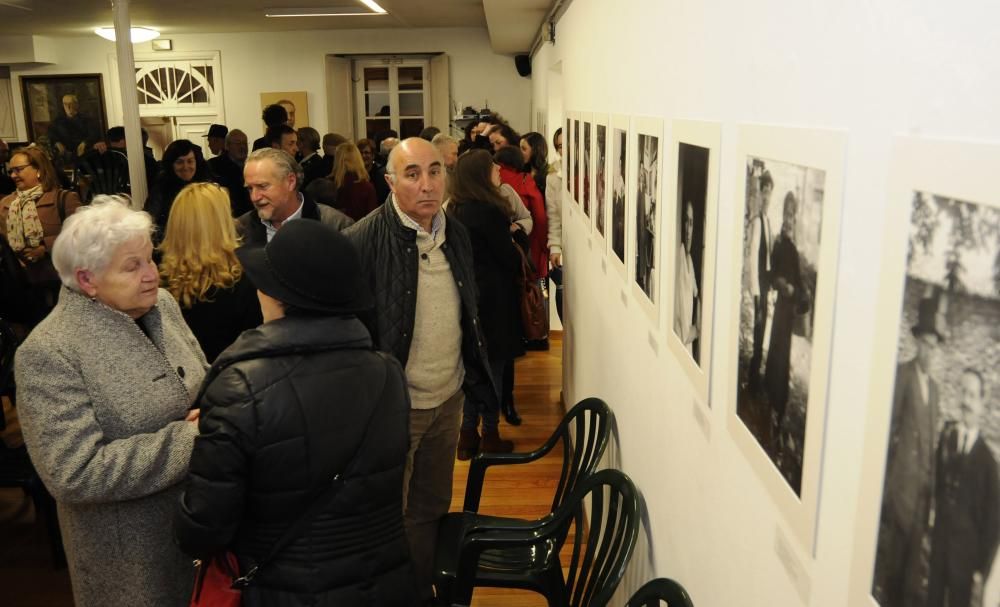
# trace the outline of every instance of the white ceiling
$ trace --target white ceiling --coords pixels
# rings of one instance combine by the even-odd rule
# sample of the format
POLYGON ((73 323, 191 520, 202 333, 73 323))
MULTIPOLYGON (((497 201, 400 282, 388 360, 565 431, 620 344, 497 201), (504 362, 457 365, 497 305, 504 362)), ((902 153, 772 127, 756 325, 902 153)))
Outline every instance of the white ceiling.
MULTIPOLYGON (((337 29, 487 27, 495 51, 499 53, 526 53, 552 0, 377 0, 390 14, 340 17, 264 18, 264 8, 312 8, 355 5, 363 7, 358 0, 131 0, 130 5, 131 24, 153 27, 165 35, 188 33, 252 32, 337 29)), ((110 0, 0 0, 0 35, 25 34, 56 36, 92 35, 94 27, 112 25, 113 17, 110 0)))

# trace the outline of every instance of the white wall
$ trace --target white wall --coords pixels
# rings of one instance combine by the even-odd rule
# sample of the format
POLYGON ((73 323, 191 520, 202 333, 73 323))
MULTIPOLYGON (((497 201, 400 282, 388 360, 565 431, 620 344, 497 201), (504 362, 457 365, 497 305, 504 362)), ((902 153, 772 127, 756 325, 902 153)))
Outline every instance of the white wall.
MULTIPOLYGON (((451 28, 447 29, 397 29, 339 30, 233 34, 171 35, 174 51, 221 51, 226 121, 231 128, 240 127, 254 138, 261 134, 259 93, 265 91, 308 91, 311 125, 322 133, 327 131, 325 55, 334 54, 446 52, 451 59, 451 98, 458 104, 480 107, 488 100, 490 107, 504 115, 517 130, 526 130, 530 125, 530 80, 517 75, 512 57, 495 54, 490 47, 488 32, 485 28, 451 28)), ((12 67, 12 76, 42 74, 103 73, 105 82, 105 97, 109 102, 112 92, 109 56, 114 54, 114 45, 95 36, 52 39, 56 64, 23 71, 12 67)), ((15 93, 19 137, 26 137, 22 101, 15 93)), ((136 54, 152 52, 149 42, 134 46, 136 54)), ((122 116, 111 114, 108 125, 119 124, 122 116)), ((157 52, 156 57, 170 58, 171 52, 157 52)), ((109 113, 115 105, 108 102, 109 113)))
MULTIPOLYGON (((634 301, 623 304, 617 275, 601 271, 602 248, 588 246, 581 213, 564 204, 567 327, 565 392, 568 403, 593 394, 605 398, 616 411, 619 443, 608 459, 631 476, 644 493, 649 515, 638 551, 615 604, 621 604, 643 581, 658 576, 674 577, 687 587, 698 606, 847 605, 858 490, 863 466, 883 466, 883 462, 862 462, 875 305, 884 221, 891 139, 896 133, 1000 141, 1000 114, 996 110, 1000 56, 992 25, 1000 19, 1000 5, 983 1, 964 2, 960 7, 925 1, 883 0, 730 2, 719 0, 573 0, 556 27, 556 45, 546 44, 533 58, 533 105, 546 108, 548 70, 561 64, 563 110, 716 121, 723 125, 719 238, 731 238, 742 202, 734 189, 734 172, 744 171, 735 151, 739 123, 761 123, 846 130, 848 141, 829 403, 815 556, 795 547, 810 592, 804 602, 775 553, 776 532, 793 537, 726 427, 730 376, 735 373, 727 340, 737 333, 730 320, 730 302, 740 295, 727 258, 719 259, 710 439, 703 434, 692 414, 693 388, 665 342, 651 349, 649 323, 634 301)), ((564 116, 549 113, 549 125, 561 124, 564 116)))

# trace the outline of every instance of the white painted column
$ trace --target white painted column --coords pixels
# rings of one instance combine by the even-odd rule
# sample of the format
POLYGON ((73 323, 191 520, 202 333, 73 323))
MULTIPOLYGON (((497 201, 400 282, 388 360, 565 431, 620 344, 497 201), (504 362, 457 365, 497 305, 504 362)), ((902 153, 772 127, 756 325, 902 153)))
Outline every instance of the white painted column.
POLYGON ((120 90, 127 149, 133 208, 141 209, 147 197, 147 185, 140 126, 139 112, 135 78, 135 68, 133 50, 130 35, 129 0, 112 0, 116 38, 116 49, 120 90))

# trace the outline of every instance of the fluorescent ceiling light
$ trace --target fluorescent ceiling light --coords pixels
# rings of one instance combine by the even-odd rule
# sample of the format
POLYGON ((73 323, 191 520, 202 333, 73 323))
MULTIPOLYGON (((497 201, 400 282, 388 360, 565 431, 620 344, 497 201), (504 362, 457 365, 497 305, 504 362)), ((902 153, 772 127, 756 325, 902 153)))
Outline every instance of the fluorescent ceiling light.
MULTIPOLYGON (((160 36, 160 32, 154 29, 145 27, 131 27, 130 36, 132 44, 150 41, 160 36)), ((116 36, 115 27, 99 27, 94 30, 97 35, 110 41, 116 41, 116 36)))
POLYGON ((282 17, 321 17, 344 16, 381 15, 387 14, 386 10, 380 6, 373 0, 358 0, 370 10, 365 10, 357 6, 337 6, 306 8, 265 8, 265 17, 271 18, 282 17))

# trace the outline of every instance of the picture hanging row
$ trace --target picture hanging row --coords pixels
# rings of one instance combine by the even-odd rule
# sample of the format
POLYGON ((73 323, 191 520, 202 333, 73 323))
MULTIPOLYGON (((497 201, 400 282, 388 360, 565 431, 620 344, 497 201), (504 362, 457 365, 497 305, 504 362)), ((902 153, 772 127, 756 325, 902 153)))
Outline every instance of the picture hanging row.
MULTIPOLYGON (((662 332, 704 407, 724 406, 727 430, 807 555, 814 555, 824 440, 845 170, 846 136, 841 131, 740 125, 728 176, 720 177, 721 133, 720 124, 677 120, 665 126, 661 119, 569 112, 565 150, 566 196, 581 212, 584 233, 603 245, 603 262, 613 267, 655 334, 662 332), (732 296, 718 303, 719 314, 729 314, 731 334, 714 334, 716 273, 732 296), (720 206, 719 185, 721 179, 731 179, 735 200, 720 206), (712 361, 725 358, 729 377, 711 379, 712 361), (719 208, 730 209, 726 222, 719 222, 719 208), (719 228, 732 224, 732 231, 720 238, 719 228)), ((900 138, 895 145, 887 226, 909 226, 887 232, 878 310, 868 426, 851 593, 857 603, 884 607, 908 605, 1000 604, 1000 475, 996 462, 1000 452, 1000 215, 1000 190, 990 168, 1000 165, 1000 147, 900 138)))

